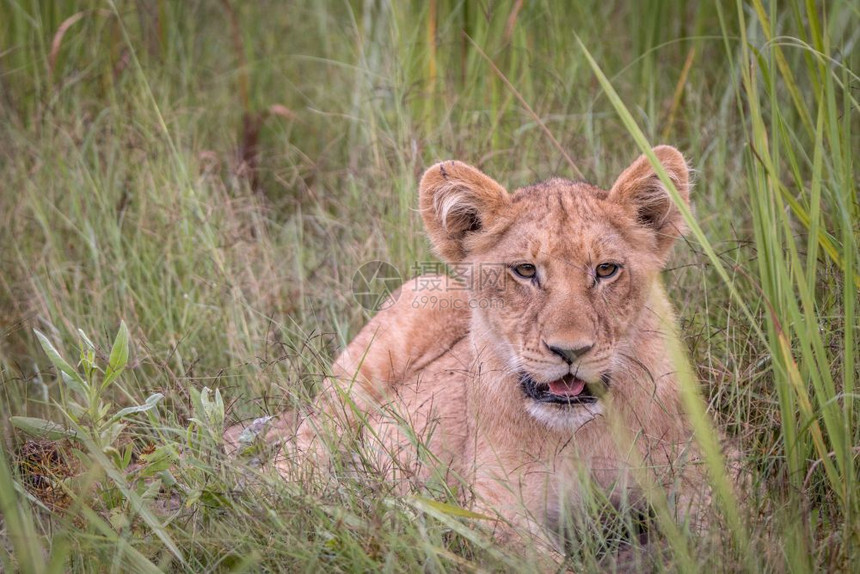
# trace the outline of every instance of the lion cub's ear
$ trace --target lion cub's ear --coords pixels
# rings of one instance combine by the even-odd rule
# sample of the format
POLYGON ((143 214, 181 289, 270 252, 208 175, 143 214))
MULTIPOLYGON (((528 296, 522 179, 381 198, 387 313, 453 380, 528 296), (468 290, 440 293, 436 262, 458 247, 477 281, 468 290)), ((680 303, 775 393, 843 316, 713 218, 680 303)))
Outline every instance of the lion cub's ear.
POLYGON ((461 162, 447 161, 432 166, 425 172, 420 182, 420 206, 426 230, 433 246, 440 256, 451 263, 461 261, 469 254, 469 240, 489 228, 504 208, 509 205, 510 199, 505 189, 494 180, 477 169, 461 162))
MULTIPOLYGON (((632 211, 638 223, 654 233, 658 257, 664 258, 676 239, 687 231, 682 216, 669 195, 667 189, 654 170, 648 158, 643 154, 619 176, 610 191, 609 199, 632 211)), ((689 169, 683 155, 672 146, 658 146, 652 149, 685 203, 689 206, 689 169)))

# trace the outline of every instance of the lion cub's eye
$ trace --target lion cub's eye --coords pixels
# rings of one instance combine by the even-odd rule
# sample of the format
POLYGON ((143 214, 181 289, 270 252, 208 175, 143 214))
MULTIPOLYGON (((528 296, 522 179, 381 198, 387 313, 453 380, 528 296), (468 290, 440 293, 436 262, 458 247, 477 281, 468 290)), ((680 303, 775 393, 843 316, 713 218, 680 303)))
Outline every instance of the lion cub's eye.
POLYGON ((620 266, 616 264, 610 263, 602 263, 597 266, 595 270, 596 275, 598 279, 608 279, 616 275, 620 268, 620 266))
POLYGON ((514 273, 518 276, 525 279, 533 279, 536 275, 536 267, 532 264, 524 263, 514 266, 513 269, 514 273))

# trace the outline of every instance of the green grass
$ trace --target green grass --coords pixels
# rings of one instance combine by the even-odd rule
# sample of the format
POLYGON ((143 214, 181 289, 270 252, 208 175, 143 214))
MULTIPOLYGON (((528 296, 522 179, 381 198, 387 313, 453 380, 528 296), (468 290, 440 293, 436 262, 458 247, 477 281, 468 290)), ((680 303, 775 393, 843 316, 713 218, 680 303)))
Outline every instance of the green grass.
MULTIPOLYGON (((726 523, 710 541, 696 541, 667 527, 666 570, 695 566, 705 571, 849 571, 860 562, 860 428, 857 413, 860 206, 855 175, 860 139, 857 69, 860 15, 856 2, 550 2, 392 2, 229 2, 149 0, 136 2, 0 0, 0 415, 49 419, 79 437, 37 442, 5 421, 0 471, 0 569, 32 572, 79 571, 528 570, 529 562, 496 545, 478 520, 455 511, 456 496, 439 490, 401 498, 369 473, 315 478, 299 485, 238 468, 218 451, 222 409, 204 387, 219 390, 229 420, 247 419, 301 404, 314 392, 338 350, 368 318, 349 293, 353 273, 365 261, 386 259, 408 276, 415 263, 431 258, 416 209, 417 178, 435 159, 456 158, 475 164, 512 188, 554 175, 585 179, 604 187, 645 148, 663 142, 682 149, 696 171, 690 234, 665 276, 705 401, 688 398, 701 439, 710 432, 703 409, 743 452, 752 489, 743 501, 722 488, 726 523), (34 331, 40 331, 85 383, 83 395, 58 376, 34 331), (108 386, 100 383, 120 363, 111 348, 122 320, 129 327, 129 362, 108 386), (106 420, 157 393, 164 395, 153 409, 122 415, 116 437, 106 420)), ((629 524, 601 530, 596 519, 579 526, 587 535, 569 557, 573 570, 603 571, 601 554, 629 524)), ((595 496, 593 516, 607 512, 595 496)))

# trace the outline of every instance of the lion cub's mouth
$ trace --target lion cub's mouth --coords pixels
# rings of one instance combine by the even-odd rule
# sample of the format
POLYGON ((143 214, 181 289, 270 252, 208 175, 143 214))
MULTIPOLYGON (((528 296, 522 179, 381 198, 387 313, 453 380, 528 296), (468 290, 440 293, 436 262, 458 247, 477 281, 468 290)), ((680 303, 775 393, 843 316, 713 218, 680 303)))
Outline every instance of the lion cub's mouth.
MULTIPOLYGON (((589 384, 571 374, 566 375, 560 379, 546 383, 538 383, 530 375, 522 374, 520 380, 523 391, 530 398, 539 402, 566 405, 589 404, 596 402, 598 398, 589 384)), ((609 381, 603 381, 605 385, 609 381)))

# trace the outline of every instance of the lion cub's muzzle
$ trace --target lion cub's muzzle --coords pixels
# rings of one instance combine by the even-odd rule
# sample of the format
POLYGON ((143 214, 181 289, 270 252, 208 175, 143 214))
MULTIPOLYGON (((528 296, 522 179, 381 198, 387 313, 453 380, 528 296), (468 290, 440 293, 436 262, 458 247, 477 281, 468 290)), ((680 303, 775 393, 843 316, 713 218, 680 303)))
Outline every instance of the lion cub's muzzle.
POLYGON ((572 374, 568 374, 560 379, 546 383, 538 383, 530 375, 523 373, 520 377, 520 386, 526 396, 538 402, 570 406, 593 404, 605 393, 609 386, 610 379, 608 374, 602 375, 599 383, 589 383, 576 377, 572 374))

